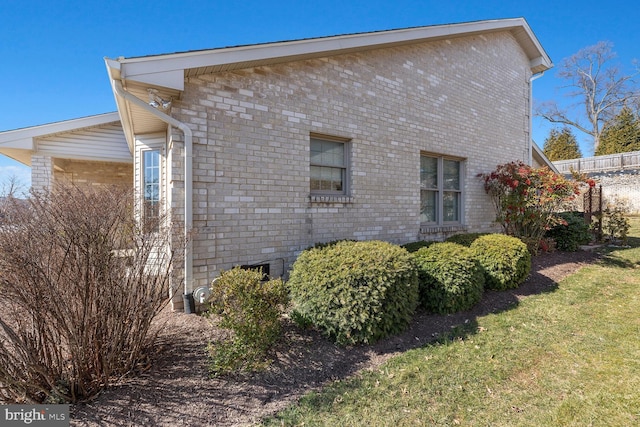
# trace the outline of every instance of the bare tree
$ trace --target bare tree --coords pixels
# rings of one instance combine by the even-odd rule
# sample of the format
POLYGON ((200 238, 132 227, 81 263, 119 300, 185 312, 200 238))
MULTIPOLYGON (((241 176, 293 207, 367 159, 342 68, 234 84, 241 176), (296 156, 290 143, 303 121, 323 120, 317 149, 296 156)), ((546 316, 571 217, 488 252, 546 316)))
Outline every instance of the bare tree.
POLYGON ((7 216, 7 211, 9 208, 9 204, 13 202, 13 199, 26 195, 26 188, 16 175, 11 175, 0 182, 0 226, 7 216))
POLYGON ((151 327, 152 320, 168 302, 172 267, 182 252, 182 245, 172 242, 171 224, 168 217, 155 218, 141 223, 135 219, 131 190, 114 187, 84 187, 62 184, 50 191, 33 193, 25 205, 13 198, 9 204, 10 226, 0 226, 0 402, 41 402, 52 403, 75 402, 91 398, 120 377, 144 366, 155 337, 151 327), (158 224, 146 224, 157 219, 158 224))
POLYGON ((11 175, 6 178, 0 182, 0 198, 6 198, 19 197, 26 192, 26 187, 16 175, 11 175))
POLYGON ((573 127, 593 137, 594 151, 598 148, 604 125, 625 106, 634 104, 640 95, 633 79, 638 75, 638 69, 631 75, 624 75, 619 66, 611 62, 617 56, 612 50, 613 45, 609 42, 600 42, 582 49, 562 62, 557 75, 567 83, 562 88, 568 91, 566 95, 576 100, 574 104, 565 109, 560 108, 555 101, 545 102, 536 108, 536 114, 553 123, 559 123, 573 127), (585 108, 583 114, 577 113, 579 107, 585 108))

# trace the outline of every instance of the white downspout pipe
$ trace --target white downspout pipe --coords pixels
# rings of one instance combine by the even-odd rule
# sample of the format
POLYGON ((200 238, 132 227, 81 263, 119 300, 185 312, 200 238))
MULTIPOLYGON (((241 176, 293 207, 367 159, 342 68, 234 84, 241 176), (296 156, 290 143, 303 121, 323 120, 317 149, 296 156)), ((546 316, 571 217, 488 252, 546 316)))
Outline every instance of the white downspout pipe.
POLYGON ((533 166, 533 81, 543 76, 545 71, 543 71, 532 75, 529 79, 529 135, 528 158, 528 165, 533 166))
MULTIPOLYGON (((185 244, 184 265, 184 295, 188 294, 192 288, 193 274, 193 253, 192 242, 188 235, 193 227, 192 194, 192 158, 193 138, 191 129, 185 124, 151 106, 147 103, 124 89, 120 80, 112 79, 112 85, 115 93, 119 96, 144 109, 169 125, 179 128, 184 133, 184 145, 185 149, 184 156, 184 231, 185 244)), ((186 312, 189 307, 185 307, 186 312)))

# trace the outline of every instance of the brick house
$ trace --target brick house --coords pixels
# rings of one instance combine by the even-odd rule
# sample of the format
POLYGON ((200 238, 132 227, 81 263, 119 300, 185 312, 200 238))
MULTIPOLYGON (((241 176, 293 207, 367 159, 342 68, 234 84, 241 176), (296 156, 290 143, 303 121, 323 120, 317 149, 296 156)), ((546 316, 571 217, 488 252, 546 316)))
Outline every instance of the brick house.
POLYGON ((47 186, 58 178, 130 182, 153 209, 169 209, 186 231, 193 231, 184 266, 176 274, 185 279, 185 293, 206 285, 222 271, 237 265, 268 265, 271 275, 285 275, 299 251, 315 243, 341 239, 378 239, 401 243, 423 239, 440 239, 457 232, 495 230, 493 208, 476 174, 492 171, 497 164, 517 160, 532 164, 549 164, 531 139, 531 81, 553 65, 524 19, 519 18, 423 27, 151 56, 105 60, 119 112, 0 134, 0 152, 32 165, 33 186, 47 186))

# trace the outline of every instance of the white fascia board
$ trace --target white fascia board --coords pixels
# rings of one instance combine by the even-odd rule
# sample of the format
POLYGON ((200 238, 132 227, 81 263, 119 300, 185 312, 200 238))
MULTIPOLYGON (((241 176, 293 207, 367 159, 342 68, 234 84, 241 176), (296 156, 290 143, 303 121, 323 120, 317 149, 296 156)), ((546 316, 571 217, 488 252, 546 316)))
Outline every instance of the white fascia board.
POLYGON ((0 146, 8 148, 26 149, 30 150, 34 148, 34 138, 96 126, 119 121, 119 116, 117 112, 98 115, 58 122, 42 125, 7 131, 0 133, 0 146))
POLYGON ((115 100, 117 111, 125 136, 130 152, 133 154, 135 144, 134 140, 133 127, 131 118, 127 103, 126 101, 117 95, 113 86, 115 80, 121 80, 121 64, 120 60, 113 60, 105 57, 104 59, 109 79, 109 83, 115 100))
POLYGON ((34 142, 33 137, 18 137, 7 140, 3 138, 4 134, 0 134, 0 147, 3 148, 19 149, 26 150, 32 150, 34 146, 34 142))
POLYGON ((461 36, 478 33, 523 28, 537 52, 537 56, 548 58, 524 18, 483 21, 423 27, 301 40, 226 48, 143 57, 117 59, 123 79, 128 79, 147 82, 156 81, 166 81, 174 89, 183 84, 183 78, 179 75, 186 69, 215 66, 237 63, 267 60, 317 54, 325 54, 330 55, 350 51, 377 48, 397 44, 434 40, 442 38, 461 36))

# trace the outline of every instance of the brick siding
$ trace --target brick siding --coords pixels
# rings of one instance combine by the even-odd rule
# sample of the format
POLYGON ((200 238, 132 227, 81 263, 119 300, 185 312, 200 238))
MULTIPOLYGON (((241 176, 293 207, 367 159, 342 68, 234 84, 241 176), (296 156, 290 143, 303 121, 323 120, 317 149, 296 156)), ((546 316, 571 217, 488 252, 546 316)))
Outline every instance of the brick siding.
MULTIPOLYGON (((512 35, 505 32, 396 47, 187 78, 181 100, 173 102, 172 115, 191 126, 194 136, 194 287, 208 284, 220 271, 238 265, 270 261, 272 274, 285 274, 298 253, 314 243, 340 239, 378 239, 401 243, 426 238, 439 239, 462 228, 425 228, 420 233, 420 153, 429 153, 455 157, 464 161, 464 229, 471 231, 495 231, 493 209, 476 174, 493 171, 497 164, 529 157, 529 62, 512 35), (311 132, 350 139, 350 190, 348 196, 332 199, 310 198, 309 164, 311 132)), ((171 205, 177 220, 183 218, 182 134, 174 129, 170 165, 171 205)))

